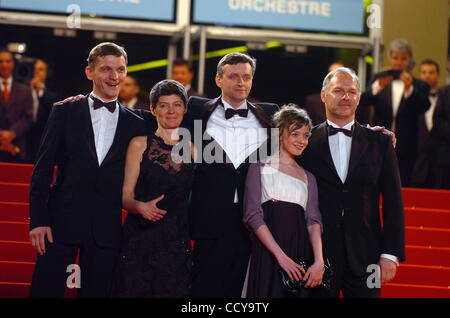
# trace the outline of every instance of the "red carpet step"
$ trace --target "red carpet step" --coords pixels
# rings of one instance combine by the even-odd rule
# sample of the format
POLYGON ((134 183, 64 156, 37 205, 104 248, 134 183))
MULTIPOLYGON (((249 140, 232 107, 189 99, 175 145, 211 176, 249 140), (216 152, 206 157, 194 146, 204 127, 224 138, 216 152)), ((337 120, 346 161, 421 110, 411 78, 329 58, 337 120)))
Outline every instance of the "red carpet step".
POLYGON ((0 202, 0 220, 3 221, 9 221, 28 222, 29 214, 29 205, 28 203, 6 202, 0 202))
POLYGON ((444 247, 448 247, 450 244, 450 228, 448 229, 436 228, 420 227, 406 226, 405 237, 406 243, 409 245, 419 245, 423 246, 444 247))
POLYGON ((1 253, 0 260, 5 261, 14 261, 31 262, 35 262, 36 258, 36 252, 29 241, 6 241, 2 240, 4 241, 0 241, 0 249, 1 253))
POLYGON ((405 264, 428 265, 450 267, 450 247, 438 247, 422 246, 406 245, 406 260, 405 264))
POLYGON ((403 194, 404 204, 405 208, 411 207, 433 209, 450 210, 450 191, 442 190, 431 190, 425 189, 407 188, 403 188, 403 194))
POLYGON ((29 295, 29 291, 30 283, 22 283, 0 282, 0 298, 27 298, 29 295))
POLYGON ((0 282, 12 282, 27 283, 31 282, 32 275, 34 267, 35 262, 26 262, 10 261, 6 261, 0 260, 0 282))
POLYGON ((450 267, 435 266, 423 265, 418 265, 400 264, 395 278, 390 282, 393 283, 407 284, 420 285, 427 285, 440 286, 445 287, 450 289, 450 267))
POLYGON ((30 164, 20 164, 0 163, 0 182, 23 183, 29 183, 31 178, 32 171, 34 166, 30 164))
POLYGON ((14 202, 27 203, 29 200, 29 184, 21 183, 10 183, 0 182, 0 202, 14 202))
MULTIPOLYGON (((0 298, 28 298, 29 296, 30 283, 16 283, 4 282, 0 282, 0 298)), ((66 288, 65 298, 75 298, 76 296, 76 289, 72 289, 66 288)))
POLYGON ((0 221, 0 241, 25 241, 29 240, 29 225, 25 222, 16 222, 4 221, 0 221))
POLYGON ((450 228, 450 210, 433 209, 419 208, 405 208, 405 224, 412 226, 418 226, 440 228, 450 228))

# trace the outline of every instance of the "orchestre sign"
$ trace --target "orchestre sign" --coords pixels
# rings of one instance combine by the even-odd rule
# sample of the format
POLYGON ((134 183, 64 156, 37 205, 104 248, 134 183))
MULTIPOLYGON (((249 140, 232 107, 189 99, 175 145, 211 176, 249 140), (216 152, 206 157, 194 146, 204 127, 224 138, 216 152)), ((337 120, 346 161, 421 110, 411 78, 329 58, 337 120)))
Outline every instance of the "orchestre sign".
POLYGON ((193 0, 193 23, 202 24, 216 24, 230 26, 244 26, 267 27, 322 31, 334 32, 363 33, 364 7, 363 0, 318 0, 314 1, 298 0, 193 0))

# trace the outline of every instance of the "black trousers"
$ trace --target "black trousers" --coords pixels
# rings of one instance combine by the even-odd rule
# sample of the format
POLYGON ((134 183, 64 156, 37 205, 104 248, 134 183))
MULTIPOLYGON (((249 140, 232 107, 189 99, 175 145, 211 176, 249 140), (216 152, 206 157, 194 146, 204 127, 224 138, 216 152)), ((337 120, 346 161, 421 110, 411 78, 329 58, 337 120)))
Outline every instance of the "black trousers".
POLYGON ((357 275, 353 273, 348 265, 348 257, 345 245, 345 238, 343 230, 343 223, 340 227, 338 238, 334 245, 337 246, 337 251, 333 254, 337 256, 333 259, 329 259, 334 273, 334 276, 331 284, 331 288, 327 289, 320 287, 313 287, 311 296, 314 298, 339 298, 341 291, 344 298, 380 298, 380 288, 370 288, 373 282, 369 276, 374 274, 373 272, 369 272, 363 275, 357 275), (371 284, 367 284, 368 277, 371 284))
POLYGON ((50 243, 46 240, 46 252, 42 256, 38 254, 30 288, 30 297, 35 298, 44 298, 48 297, 57 298, 64 297, 66 285, 72 284, 79 285, 77 289, 77 297, 82 298, 100 297, 102 298, 110 296, 113 279, 113 275, 119 255, 119 249, 104 248, 97 245, 91 233, 89 237, 78 244, 67 244, 58 242, 50 243), (72 273, 70 265, 75 263, 79 251, 79 277, 72 273))
POLYGON ((192 275, 192 281, 191 296, 198 298, 240 298, 246 274, 250 252, 250 243, 249 232, 242 223, 242 213, 236 203, 233 210, 233 223, 225 234, 219 238, 215 239, 195 239, 193 252, 194 258, 194 263, 192 275))

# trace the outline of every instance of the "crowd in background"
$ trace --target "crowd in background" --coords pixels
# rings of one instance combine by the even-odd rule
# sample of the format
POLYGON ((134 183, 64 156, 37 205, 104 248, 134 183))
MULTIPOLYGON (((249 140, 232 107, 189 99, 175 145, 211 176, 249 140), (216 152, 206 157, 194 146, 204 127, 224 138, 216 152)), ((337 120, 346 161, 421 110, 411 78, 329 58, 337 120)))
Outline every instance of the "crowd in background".
MULTIPOLYGON (((382 126, 396 133, 397 142, 396 150, 403 187, 438 188, 450 190, 450 85, 438 87, 441 74, 439 64, 432 59, 424 59, 418 66, 418 78, 413 77, 411 73, 415 65, 412 46, 405 40, 399 38, 390 44, 388 53, 390 65, 374 76, 366 90, 361 96, 361 100, 357 113, 357 119, 359 123, 382 126)), ((15 62, 12 53, 5 49, 0 49, 0 162, 34 163, 45 125, 53 104, 60 99, 46 85, 48 67, 46 61, 37 58, 34 65, 34 75, 28 83, 21 83, 13 77, 15 62)), ((121 103, 128 108, 139 109, 149 109, 149 98, 144 98, 137 78, 132 73, 127 76, 119 96, 121 103)), ((179 58, 172 64, 172 78, 184 85, 189 96, 207 97, 199 93, 191 85, 194 74, 190 61, 179 58)), ((318 93, 307 97, 305 107, 315 126, 325 120, 325 107, 318 93)), ((329 71, 344 65, 338 61, 330 65, 329 71)))

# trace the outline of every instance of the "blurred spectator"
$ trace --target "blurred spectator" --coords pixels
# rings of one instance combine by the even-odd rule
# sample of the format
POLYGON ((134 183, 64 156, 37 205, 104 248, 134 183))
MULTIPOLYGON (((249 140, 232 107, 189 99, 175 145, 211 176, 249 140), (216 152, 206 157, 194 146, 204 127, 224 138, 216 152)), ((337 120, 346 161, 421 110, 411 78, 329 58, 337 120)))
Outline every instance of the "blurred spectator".
POLYGON ((12 75, 14 67, 14 60, 11 52, 4 49, 0 49, 0 86, 1 90, 0 103, 0 161, 13 162, 22 162, 26 161, 26 142, 25 135, 30 127, 32 119, 32 108, 33 102, 30 87, 14 80, 12 75))
POLYGON ((177 81, 181 83, 185 88, 189 97, 193 96, 206 97, 206 95, 198 92, 192 88, 191 84, 194 74, 192 67, 188 61, 182 58, 178 58, 173 62, 172 71, 172 79, 177 81))
POLYGON ((144 109, 149 110, 149 103, 144 101, 139 98, 140 90, 140 86, 136 78, 131 75, 127 75, 119 94, 119 99, 123 106, 132 109, 144 109))
MULTIPOLYGON (((304 108, 307 112, 312 121, 313 126, 320 124, 326 120, 325 108, 325 104, 321 101, 320 91, 319 93, 310 95, 306 97, 306 100, 304 108)), ((343 62, 339 61, 335 61, 330 65, 328 69, 328 73, 336 69, 344 66, 343 62)))
POLYGON ((409 73, 414 65, 412 47, 405 39, 399 39, 393 41, 390 45, 388 53, 390 66, 384 69, 382 73, 376 74, 368 90, 362 94, 359 106, 361 112, 373 105, 374 114, 372 124, 385 127, 396 133, 397 141, 396 151, 399 162, 402 186, 406 187, 410 186, 411 175, 418 153, 418 116, 428 110, 430 103, 428 98, 429 92, 429 85, 423 81, 415 78, 409 73))
POLYGON ((419 79, 425 81, 430 86, 429 93, 430 108, 423 114, 419 115, 419 151, 423 150, 424 144, 430 131, 432 130, 433 124, 433 114, 435 109, 437 98, 437 90, 439 85, 440 75, 440 71, 438 63, 430 59, 426 59, 420 64, 419 69, 419 79))
POLYGON ((446 85, 438 90, 436 106, 433 116, 433 137, 435 137, 437 141, 437 153, 436 160, 437 170, 436 187, 443 189, 450 189, 450 85, 446 85))
POLYGON ((41 59, 37 59, 34 65, 34 74, 30 84, 33 101, 32 116, 32 121, 30 129, 26 135, 27 149, 27 162, 34 163, 37 152, 43 132, 54 102, 58 101, 56 94, 48 90, 46 84, 48 69, 47 63, 41 59))

